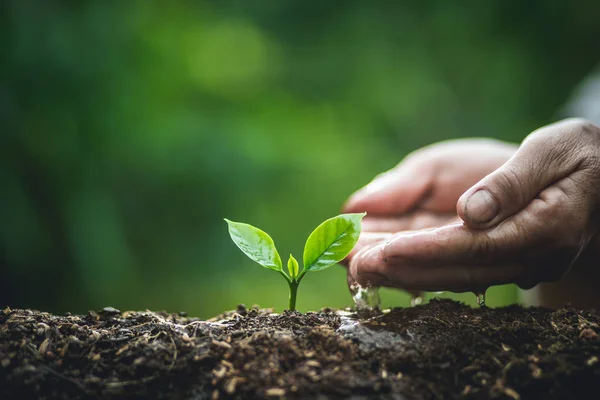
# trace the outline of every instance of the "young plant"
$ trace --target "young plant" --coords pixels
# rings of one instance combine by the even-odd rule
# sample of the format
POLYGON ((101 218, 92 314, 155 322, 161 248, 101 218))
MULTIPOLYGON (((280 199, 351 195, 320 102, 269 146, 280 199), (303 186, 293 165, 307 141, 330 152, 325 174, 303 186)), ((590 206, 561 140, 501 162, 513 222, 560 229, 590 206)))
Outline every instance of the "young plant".
POLYGON ((321 271, 343 260, 351 251, 358 241, 361 229, 361 220, 367 213, 343 214, 327 220, 318 226, 309 236, 304 247, 303 260, 303 267, 300 271, 298 261, 290 254, 287 264, 287 272, 283 270, 282 262, 273 240, 268 234, 261 230, 248 224, 226 220, 231 238, 241 251, 254 261, 266 268, 279 272, 287 280, 289 287, 289 307, 291 311, 295 310, 296 304, 297 290, 300 283, 305 274, 310 271, 321 271))

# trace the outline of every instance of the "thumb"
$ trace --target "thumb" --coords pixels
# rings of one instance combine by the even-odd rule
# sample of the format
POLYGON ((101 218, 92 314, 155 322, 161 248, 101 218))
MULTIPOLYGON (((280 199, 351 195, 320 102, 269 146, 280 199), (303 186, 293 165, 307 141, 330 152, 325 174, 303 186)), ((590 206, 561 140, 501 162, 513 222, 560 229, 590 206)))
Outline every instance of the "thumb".
POLYGON ((564 123, 559 123, 537 130, 527 137, 517 152, 501 167, 484 178, 464 193, 459 199, 457 205, 457 212, 460 218, 469 226, 475 228, 485 228, 494 226, 527 206, 542 190, 573 172, 577 169, 578 161, 576 157, 571 157, 572 152, 566 151, 570 146, 569 139, 570 127, 564 123))

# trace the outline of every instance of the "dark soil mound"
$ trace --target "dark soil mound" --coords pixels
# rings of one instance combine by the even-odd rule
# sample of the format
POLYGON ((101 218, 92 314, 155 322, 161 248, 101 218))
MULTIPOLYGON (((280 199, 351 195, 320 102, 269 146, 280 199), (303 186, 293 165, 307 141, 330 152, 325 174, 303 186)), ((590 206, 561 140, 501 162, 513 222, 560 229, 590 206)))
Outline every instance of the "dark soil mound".
POLYGON ((83 316, 58 316, 27 310, 0 310, 0 399, 150 398, 161 399, 248 398, 281 397, 328 398, 333 397, 415 399, 468 398, 546 399, 555 398, 595 398, 600 392, 600 318, 596 313, 567 309, 553 311, 536 308, 525 309, 517 306, 498 309, 474 309, 446 300, 412 308, 397 309, 358 320, 330 311, 302 314, 295 312, 273 315, 267 310, 240 308, 208 322, 172 314, 148 312, 121 312, 110 308, 83 316))

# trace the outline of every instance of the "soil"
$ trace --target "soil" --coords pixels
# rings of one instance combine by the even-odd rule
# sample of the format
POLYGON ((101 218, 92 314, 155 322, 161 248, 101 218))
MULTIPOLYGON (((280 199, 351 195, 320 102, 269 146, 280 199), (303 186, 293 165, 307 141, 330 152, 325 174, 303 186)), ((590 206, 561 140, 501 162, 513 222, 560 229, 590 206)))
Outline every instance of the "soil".
POLYGON ((571 309, 552 310, 514 306, 498 309, 472 308, 446 299, 411 308, 401 308, 356 319, 353 314, 324 309, 317 313, 285 312, 279 316, 268 310, 239 306, 237 310, 206 321, 175 314, 148 312, 120 312, 112 307, 83 316, 74 315, 58 316, 30 310, 0 310, 0 399, 151 398, 156 399, 277 398, 485 399, 490 398, 521 399, 592 399, 600 394, 600 317, 596 312, 571 309))

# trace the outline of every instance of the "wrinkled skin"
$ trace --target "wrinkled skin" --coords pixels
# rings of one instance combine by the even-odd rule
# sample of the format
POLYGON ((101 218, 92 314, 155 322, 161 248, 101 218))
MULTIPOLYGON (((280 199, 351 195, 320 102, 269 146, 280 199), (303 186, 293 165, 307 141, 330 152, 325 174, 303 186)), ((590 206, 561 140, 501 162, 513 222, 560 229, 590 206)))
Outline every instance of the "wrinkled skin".
MULTIPOLYGON (((519 147, 497 141, 477 139, 444 142, 421 149, 411 154, 393 169, 379 176, 371 183, 351 196, 344 207, 345 212, 367 212, 360 241, 348 258, 349 282, 395 287, 413 291, 421 290, 480 291, 497 284, 516 283, 523 288, 529 288, 539 283, 560 279, 586 250, 598 244, 596 239, 599 228, 598 212, 600 208, 600 128, 584 120, 568 119, 539 129, 530 134, 519 147)), ((582 257, 589 264, 586 268, 600 269, 598 258, 582 257)))

